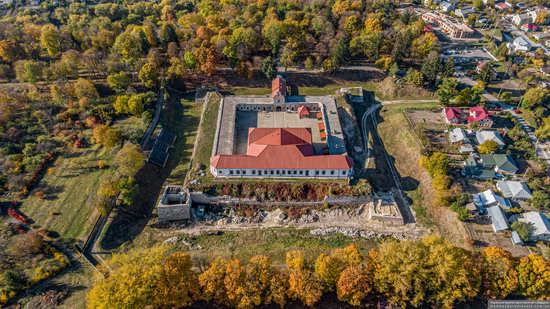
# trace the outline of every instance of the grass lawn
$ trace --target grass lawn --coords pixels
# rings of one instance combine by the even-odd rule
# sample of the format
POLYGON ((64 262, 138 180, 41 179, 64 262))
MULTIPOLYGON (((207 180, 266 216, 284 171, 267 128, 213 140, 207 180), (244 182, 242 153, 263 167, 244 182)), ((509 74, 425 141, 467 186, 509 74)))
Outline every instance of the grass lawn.
POLYGON ((172 170, 167 179, 167 183, 182 183, 187 174, 192 153, 196 140, 199 125, 199 121, 203 106, 204 105, 195 103, 191 98, 182 98, 179 104, 182 110, 176 109, 182 114, 176 113, 165 113, 164 116, 166 121, 164 123, 170 130, 174 130, 178 137, 178 139, 183 139, 183 142, 176 142, 176 150, 171 152, 171 156, 169 160, 178 160, 175 166, 172 170))
MULTIPOLYGON (((180 240, 177 245, 179 249, 187 251, 196 259, 210 260, 218 256, 247 259, 255 255, 268 255, 276 265, 284 265, 286 251, 297 249, 303 249, 309 258, 314 258, 321 253, 326 253, 335 248, 340 248, 355 242, 364 254, 377 245, 378 241, 361 238, 352 238, 339 234, 335 234, 322 237, 311 235, 308 229, 299 229, 283 227, 281 228, 249 229, 245 230, 224 232, 220 235, 185 236, 186 240, 191 246, 184 245, 180 240)), ((166 239, 159 239, 159 232, 153 229, 147 228, 134 243, 135 246, 149 246, 160 243, 166 239)), ((180 239, 184 238, 184 234, 180 234, 180 239)))
POLYGON ((437 106, 437 103, 408 103, 387 105, 382 108, 378 128, 388 153, 395 164, 402 181, 403 187, 406 192, 413 201, 413 206, 418 222, 429 227, 433 226, 440 234, 445 236, 455 244, 461 246, 468 246, 468 235, 463 224, 457 218, 456 214, 449 209, 435 204, 435 192, 431 184, 431 180, 428 174, 418 163, 420 156, 421 148, 420 141, 409 128, 403 112, 408 109, 431 109, 437 106))
POLYGON ((101 176, 106 173, 108 169, 97 169, 97 160, 103 160, 107 163, 111 161, 118 149, 108 150, 95 146, 90 148, 75 150, 71 153, 59 157, 51 167, 51 173, 47 173, 27 198, 22 201, 21 211, 32 219, 36 225, 57 232, 61 237, 75 240, 87 236, 87 232, 91 229, 96 218, 95 211, 91 200, 95 196, 101 176), (40 199, 32 194, 37 191, 43 191, 46 195, 44 199, 40 199))
MULTIPOLYGON (((402 95, 394 97, 385 97, 380 95, 378 91, 379 82, 351 82, 350 83, 340 84, 331 84, 319 87, 306 86, 300 87, 298 89, 300 95, 334 95, 336 91, 340 90, 341 88, 356 87, 363 87, 363 90, 377 92, 377 96, 384 100, 405 100, 428 99, 433 99, 433 95, 426 91, 415 93, 411 91, 405 91, 406 95, 402 95)), ((271 91, 269 88, 262 88, 233 87, 226 89, 226 93, 234 95, 269 95, 271 91)))
POLYGON ((530 111, 526 109, 522 109, 522 114, 519 116, 523 118, 528 125, 536 129, 538 126, 537 122, 535 118, 530 111))
POLYGON ((200 126, 196 139, 196 144, 193 157, 192 169, 196 169, 199 165, 206 169, 206 175, 203 179, 203 181, 209 181, 212 177, 208 170, 214 141, 214 137, 216 133, 218 113, 220 105, 221 97, 215 93, 211 95, 211 96, 205 107, 200 126))

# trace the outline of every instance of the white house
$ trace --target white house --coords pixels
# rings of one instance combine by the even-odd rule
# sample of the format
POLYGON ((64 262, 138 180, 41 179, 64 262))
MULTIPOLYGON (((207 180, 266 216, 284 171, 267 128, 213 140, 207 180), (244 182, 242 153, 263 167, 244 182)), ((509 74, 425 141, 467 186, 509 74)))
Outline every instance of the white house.
POLYGON ((484 130, 476 132, 476 139, 479 145, 480 145, 488 141, 494 141, 499 147, 499 149, 502 149, 505 145, 505 143, 503 139, 500 134, 496 131, 493 131, 484 130))
POLYGON ((466 130, 465 130, 461 128, 455 128, 449 132, 449 140, 451 144, 458 143, 463 143, 468 141, 467 134, 466 130))
POLYGON ((440 3, 440 9, 442 12, 449 13, 455 10, 456 6, 456 5, 454 2, 444 1, 440 3))
POLYGON ((543 8, 536 8, 532 10, 531 10, 526 13, 527 14, 530 16, 532 21, 530 21, 534 23, 536 22, 538 17, 542 14, 546 14, 546 18, 543 20, 541 24, 547 24, 549 20, 549 13, 547 9, 543 8))
POLYGON ((523 13, 525 14, 517 14, 513 16, 512 21, 513 24, 518 27, 526 23, 532 23, 533 21, 533 19, 531 15, 527 13, 523 13))
POLYGON ((531 45, 522 37, 520 36, 516 38, 515 38, 513 42, 511 42, 507 43, 507 46, 511 53, 518 52, 527 52, 531 49, 531 45))
POLYGON ((493 207, 488 207, 487 210, 488 214, 491 219, 494 232, 499 232, 504 231, 509 229, 508 221, 505 215, 503 210, 500 207, 496 206, 491 206, 493 207))
POLYGON ((519 181, 498 181, 496 184, 497 189, 501 192, 504 197, 513 199, 518 200, 527 200, 532 198, 532 194, 529 188, 525 182, 519 181))
POLYGON ((533 212, 527 212, 523 214, 523 217, 518 219, 518 221, 527 223, 531 225, 533 229, 529 238, 534 241, 550 241, 550 223, 547 217, 543 213, 539 212, 531 211, 533 212))
POLYGON ((500 196, 496 194, 491 190, 487 190, 480 193, 474 194, 472 195, 474 204, 479 208, 483 207, 488 208, 488 207, 497 206, 507 209, 511 207, 510 203, 507 199, 500 196))

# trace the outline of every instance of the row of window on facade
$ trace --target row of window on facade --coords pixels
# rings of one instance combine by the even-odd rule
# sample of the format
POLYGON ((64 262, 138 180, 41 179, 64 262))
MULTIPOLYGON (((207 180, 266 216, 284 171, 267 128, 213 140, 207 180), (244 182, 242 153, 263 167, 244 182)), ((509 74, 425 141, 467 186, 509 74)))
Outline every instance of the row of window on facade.
MULTIPOLYGON (((245 104, 247 105, 238 105, 238 109, 240 110, 253 111, 274 111, 272 110, 278 111, 282 111, 282 107, 278 106, 274 108, 273 106, 262 107, 254 105, 250 106, 250 104, 245 104)), ((297 111, 297 110, 299 106, 288 107, 287 105, 286 110, 287 111, 297 111)), ((310 107, 312 111, 320 111, 319 107, 312 105, 310 107)))
MULTIPOLYGON (((301 175, 310 176, 310 170, 255 170, 251 170, 251 174, 248 175, 259 175, 257 176, 264 175, 301 175)), ((335 170, 325 171, 327 170, 315 170, 315 176, 324 175, 333 175, 337 174, 335 170)), ((228 175, 247 175, 247 170, 229 170, 228 175)), ((342 175, 346 175, 346 170, 342 171, 342 175)), ((219 170, 218 174, 223 174, 223 171, 219 170)))

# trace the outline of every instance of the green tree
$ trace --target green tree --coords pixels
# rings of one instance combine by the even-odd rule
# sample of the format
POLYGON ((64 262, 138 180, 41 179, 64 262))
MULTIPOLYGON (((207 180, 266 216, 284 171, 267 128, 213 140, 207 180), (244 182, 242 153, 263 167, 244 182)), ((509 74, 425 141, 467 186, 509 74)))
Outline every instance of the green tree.
POLYGON ((407 72, 405 79, 407 83, 420 87, 424 85, 424 77, 422 73, 416 69, 410 68, 407 72))
POLYGON ((114 108, 117 113, 122 114, 128 114, 129 112, 128 102, 130 98, 130 96, 128 95, 120 95, 118 96, 117 96, 114 104, 113 105, 114 108))
POLYGON ((533 227, 528 223, 520 221, 516 221, 511 224, 511 226, 512 230, 516 231, 520 237, 523 241, 528 241, 530 238, 531 233, 533 229, 533 227))
POLYGON ((118 197, 122 204, 132 206, 139 193, 139 186, 136 180, 132 177, 131 177, 121 179, 118 185, 119 192, 120 192, 118 197))
POLYGON ((53 58, 58 56, 61 51, 61 37, 59 32, 56 27, 52 24, 45 24, 41 29, 40 42, 43 48, 47 50, 49 56, 53 58))
POLYGON ((531 207, 541 210, 546 210, 550 209, 550 197, 548 193, 542 190, 537 190, 533 192, 532 197, 528 202, 531 207))
POLYGON ((473 7, 478 11, 482 11, 484 7, 484 4, 482 0, 474 0, 473 3, 473 7))
POLYGON ((431 85, 435 84, 438 74, 440 67, 439 53, 435 52, 431 52, 428 56, 424 61, 421 68, 421 71, 425 81, 430 85, 431 85))
POLYGON ((121 91, 127 89, 130 84, 130 78, 126 73, 121 71, 117 73, 113 73, 107 76, 107 80, 109 87, 110 87, 114 90, 121 91))
POLYGON ((35 83, 43 79, 43 72, 44 68, 43 63, 32 60, 20 60, 16 61, 14 65, 16 77, 19 81, 26 82, 35 83))
POLYGON ((443 67, 441 74, 441 76, 443 79, 452 77, 456 70, 455 67, 455 61, 453 57, 449 57, 446 61, 443 67))
POLYGON ((79 78, 74 82, 72 86, 74 95, 79 99, 85 98, 94 99, 98 99, 99 97, 99 93, 98 93, 94 83, 91 81, 83 78, 79 78))
POLYGON ((541 87, 535 87, 528 90, 527 90, 522 99, 522 106, 526 108, 533 109, 537 106, 542 104, 543 103, 547 100, 549 95, 549 91, 545 88, 541 87))
POLYGON ((277 71, 276 64, 276 63, 272 57, 271 56, 267 56, 262 62, 262 71, 267 78, 270 79, 274 78, 277 71))
POLYGON ((4 272, 2 277, 3 281, 4 289, 9 292, 17 292, 22 290, 27 286, 28 282, 28 280, 23 273, 20 272, 15 270, 8 270, 4 272))
POLYGON ((441 104, 445 105, 449 104, 451 100, 456 94, 456 88, 458 83, 457 83, 456 79, 450 78, 445 78, 442 82, 438 87, 436 94, 438 97, 441 104))
POLYGON ((148 62, 143 65, 138 74, 138 77, 145 87, 149 88, 153 88, 157 84, 160 77, 159 70, 159 69, 155 64, 151 62, 148 62))

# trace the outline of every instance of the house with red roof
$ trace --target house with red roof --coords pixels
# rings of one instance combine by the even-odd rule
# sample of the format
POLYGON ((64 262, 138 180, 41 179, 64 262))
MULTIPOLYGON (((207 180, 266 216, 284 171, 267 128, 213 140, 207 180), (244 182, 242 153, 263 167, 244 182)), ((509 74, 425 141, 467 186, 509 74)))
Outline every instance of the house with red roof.
POLYGON ((285 98, 287 94, 287 88, 285 79, 281 76, 277 75, 275 79, 272 80, 272 91, 271 95, 273 100, 275 104, 284 104, 286 99, 285 98))
POLYGON ((521 26, 521 30, 527 32, 533 32, 538 30, 538 26, 532 23, 526 23, 522 25, 521 26))
POLYGON ((491 119, 489 114, 483 107, 477 106, 478 107, 474 107, 470 108, 467 120, 470 125, 473 124, 477 124, 478 126, 485 127, 491 127, 493 122, 491 119))
POLYGON ((211 157, 210 164, 211 173, 216 177, 273 178, 313 178, 344 179, 353 176, 353 160, 346 155, 315 155, 313 146, 311 129, 307 128, 250 128, 248 134, 247 152, 243 155, 218 155, 211 157))
POLYGON ((445 107, 443 110, 443 116, 447 124, 464 124, 466 120, 466 118, 463 111, 459 108, 453 107, 445 107))

